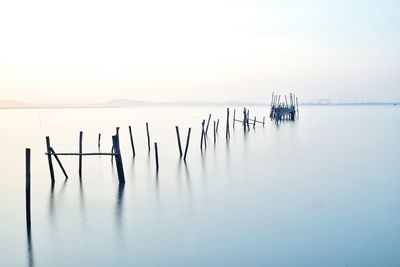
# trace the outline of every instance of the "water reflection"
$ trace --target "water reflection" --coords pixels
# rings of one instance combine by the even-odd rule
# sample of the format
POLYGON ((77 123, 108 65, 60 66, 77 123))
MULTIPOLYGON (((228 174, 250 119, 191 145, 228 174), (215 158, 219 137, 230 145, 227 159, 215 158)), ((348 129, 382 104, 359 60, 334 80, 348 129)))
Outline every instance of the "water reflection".
POLYGON ((186 162, 184 162, 184 166, 186 177, 188 192, 189 197, 191 194, 191 182, 190 173, 186 162))
POLYGON ((55 183, 51 183, 50 193, 49 198, 49 216, 51 224, 53 224, 54 212, 54 191, 55 183))
POLYGON ((32 239, 31 222, 27 223, 27 243, 28 261, 28 265, 29 267, 33 267, 34 265, 33 247, 32 239))
POLYGON ((80 205, 82 221, 85 223, 86 221, 86 209, 84 191, 83 182, 81 178, 79 180, 79 189, 80 205))
POLYGON ((123 204, 125 184, 119 183, 117 196, 116 215, 116 223, 117 229, 121 229, 122 222, 123 208, 123 204))

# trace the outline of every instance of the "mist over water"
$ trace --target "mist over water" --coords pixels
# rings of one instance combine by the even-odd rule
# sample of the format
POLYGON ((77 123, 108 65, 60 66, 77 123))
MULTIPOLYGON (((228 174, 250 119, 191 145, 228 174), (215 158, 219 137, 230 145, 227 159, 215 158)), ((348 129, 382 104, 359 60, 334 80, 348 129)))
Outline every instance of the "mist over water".
MULTIPOLYGON (((64 109, 0 110, 0 119, 3 125, 0 135, 0 150, 3 154, 0 162, 0 266, 254 266, 400 266, 400 186, 398 161, 400 128, 400 110, 398 106, 300 106, 299 120, 276 125, 267 118, 265 127, 258 125, 246 133, 238 122, 230 133, 231 139, 225 140, 226 109, 221 107, 192 107, 105 109, 64 109), (45 135, 50 136, 52 146, 56 152, 79 152, 79 131, 83 131, 83 152, 97 152, 97 134, 102 133, 101 152, 110 152, 116 125, 120 127, 120 141, 126 182, 125 186, 119 186, 115 165, 108 156, 83 157, 83 179, 78 176, 78 157, 60 157, 69 177, 66 181, 55 160, 56 183, 52 188, 45 151, 45 135), (25 221, 25 150, 26 146, 32 148, 32 234, 27 236, 25 221), (174 125, 180 126, 181 139, 184 147, 188 128, 192 128, 187 164, 180 160, 174 125), (201 122, 211 113, 212 117, 209 129, 206 150, 200 151, 201 122), (137 157, 132 157, 128 127, 132 126, 137 157), (153 142, 158 142, 160 169, 156 172, 153 142), (215 144, 213 140, 213 120, 220 118, 220 124, 215 144), (148 153, 145 122, 149 124, 152 147, 148 153)), ((268 117, 268 108, 250 107, 250 117, 268 117)), ((237 110, 237 118, 241 118, 242 107, 230 107, 237 110)))

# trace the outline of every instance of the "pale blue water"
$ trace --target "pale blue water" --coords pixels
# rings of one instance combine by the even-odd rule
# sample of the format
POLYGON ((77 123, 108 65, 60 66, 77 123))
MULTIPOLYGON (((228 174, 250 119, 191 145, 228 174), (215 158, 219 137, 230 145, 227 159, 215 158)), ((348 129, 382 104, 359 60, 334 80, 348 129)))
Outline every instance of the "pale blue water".
MULTIPOLYGON (((245 134, 239 123, 232 129, 230 142, 225 141, 225 111, 224 107, 99 109, 0 110, 0 119, 3 125, 0 135, 0 150, 2 154, 0 165, 0 266, 255 266, 400 266, 400 169, 399 164, 400 106, 307 106, 301 108, 299 121, 284 123, 277 126, 268 120, 264 128, 260 125, 245 134), (79 183, 77 158, 67 157, 61 158, 70 177, 66 183, 56 163, 56 184, 52 192, 45 151, 45 136, 50 134, 53 148, 58 152, 77 152, 79 131, 84 130, 84 152, 97 152, 97 133, 102 132, 102 151, 109 152, 111 148, 111 136, 115 131, 115 126, 121 126, 120 136, 126 179, 126 186, 120 190, 115 170, 108 157, 85 157, 83 163, 83 180, 79 183), (32 248, 29 253, 25 223, 24 180, 24 147, 32 147, 32 248), (221 119, 218 138, 214 146, 210 125, 207 151, 200 153, 200 122, 210 114, 221 119), (187 127, 193 127, 186 167, 179 159, 174 125, 179 125, 185 141, 187 127), (148 155, 145 127, 146 120, 150 125, 151 139, 159 143, 160 171, 156 176, 153 149, 148 155), (137 157, 132 160, 127 125, 133 125, 137 157)), ((250 108, 251 115, 260 119, 268 113, 268 108, 250 108)))

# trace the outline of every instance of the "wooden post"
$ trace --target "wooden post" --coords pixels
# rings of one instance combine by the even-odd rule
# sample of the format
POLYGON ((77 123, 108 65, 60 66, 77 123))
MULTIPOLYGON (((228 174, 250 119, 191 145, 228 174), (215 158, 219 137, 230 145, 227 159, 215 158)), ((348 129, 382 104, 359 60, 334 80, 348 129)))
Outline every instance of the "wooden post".
POLYGON ((202 123, 201 138, 200 148, 202 149, 203 147, 204 134, 204 130, 205 120, 203 120, 202 123))
POLYGON ((216 123, 217 122, 213 121, 213 130, 214 144, 216 143, 216 123))
POLYGON ((265 124, 265 116, 263 116, 263 128, 265 124))
POLYGON ((208 130, 211 117, 211 114, 209 114, 209 115, 206 128, 205 133, 206 136, 208 134, 208 130))
POLYGON ((31 152, 30 148, 26 148, 25 152, 26 164, 26 177, 25 184, 26 208, 26 221, 28 232, 29 234, 31 227, 31 169, 30 171, 31 164, 30 159, 31 161, 31 152))
POLYGON ((133 139, 131 126, 129 126, 129 128, 130 140, 132 149, 133 157, 135 157, 135 150, 134 143, 133 139))
POLYGON ((66 179, 68 179, 68 176, 60 160, 56 154, 56 153, 53 148, 50 148, 52 153, 60 167, 63 173, 64 174, 66 179))
POLYGON ((154 145, 155 151, 156 166, 156 170, 158 173, 159 166, 158 151, 157 141, 156 143, 155 141, 154 145))
POLYGON ((276 95, 275 96, 273 91, 273 96, 271 106, 271 108, 274 108, 275 107, 275 103, 276 95))
POLYGON ((120 149, 119 141, 119 137, 116 133, 116 135, 112 136, 113 145, 115 154, 115 159, 117 171, 118 175, 119 183, 125 183, 125 180, 123 167, 121 154, 120 149))
POLYGON ((255 128, 256 122, 256 116, 254 117, 253 128, 255 128))
POLYGON ((98 148, 100 151, 101 145, 101 133, 99 133, 98 138, 98 148))
POLYGON ((235 123, 236 117, 235 118, 236 113, 236 109, 234 109, 233 118, 233 129, 235 127, 235 123))
MULTIPOLYGON (((84 132, 80 131, 79 140, 79 151, 80 155, 82 152, 82 145, 83 137, 83 133, 84 132)), ((82 177, 82 155, 81 155, 79 157, 79 176, 82 177)))
POLYGON ((148 151, 150 151, 150 136, 149 131, 148 122, 146 122, 146 129, 147 133, 148 145, 148 151))
POLYGON ((217 133, 218 133, 219 123, 219 119, 217 119, 216 132, 217 133))
POLYGON ((246 118, 247 125, 247 129, 250 129, 250 119, 249 121, 250 117, 250 111, 248 108, 246 118))
POLYGON ((226 131, 226 138, 227 140, 230 136, 229 127, 229 108, 227 108, 227 116, 226 131))
POLYGON ((246 119, 247 113, 246 108, 244 108, 243 113, 243 123, 244 129, 246 126, 246 119))
POLYGON ((180 136, 179 131, 179 127, 177 126, 175 126, 176 130, 178 145, 180 156, 181 158, 183 154, 182 151, 180 136))
POLYGON ((188 129, 188 133, 187 137, 185 150, 184 157, 184 161, 186 161, 187 151, 188 153, 189 142, 190 138, 191 128, 188 129))
POLYGON ((49 168, 51 180, 52 184, 55 183, 54 171, 51 156, 51 151, 50 140, 49 136, 46 136, 46 142, 47 152, 49 168))

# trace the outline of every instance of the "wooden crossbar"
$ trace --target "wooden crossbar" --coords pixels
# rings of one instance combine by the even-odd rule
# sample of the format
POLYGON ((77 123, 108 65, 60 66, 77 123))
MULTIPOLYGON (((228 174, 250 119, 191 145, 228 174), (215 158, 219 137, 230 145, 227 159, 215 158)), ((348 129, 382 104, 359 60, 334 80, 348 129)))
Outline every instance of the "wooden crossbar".
POLYGON ((99 155, 112 156, 119 155, 116 153, 45 153, 45 155, 56 156, 92 156, 99 155))

